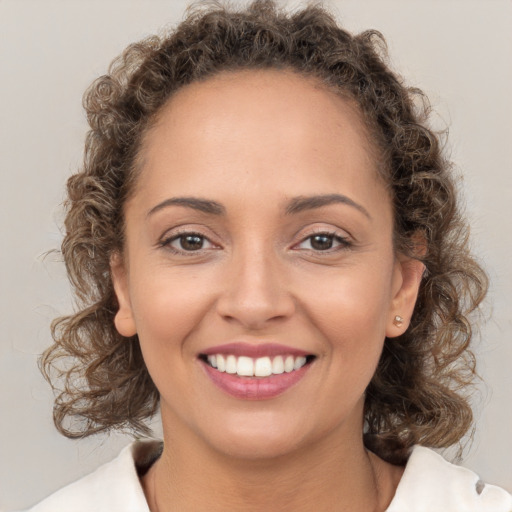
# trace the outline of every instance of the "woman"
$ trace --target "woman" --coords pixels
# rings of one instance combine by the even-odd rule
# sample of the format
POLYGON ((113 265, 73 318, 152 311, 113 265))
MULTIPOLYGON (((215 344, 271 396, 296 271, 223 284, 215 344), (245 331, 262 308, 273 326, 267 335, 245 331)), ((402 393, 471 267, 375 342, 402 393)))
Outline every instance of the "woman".
POLYGON ((322 9, 311 7, 292 15, 279 12, 271 2, 256 2, 246 10, 235 12, 216 7, 192 13, 171 35, 132 45, 90 89, 85 100, 90 126, 83 171, 71 177, 63 254, 81 306, 77 313, 54 324, 55 344, 41 360, 48 376, 62 357, 66 358, 65 389, 56 401, 55 418, 59 430, 72 438, 120 427, 148 434, 145 422, 160 407, 165 442, 135 442, 114 461, 34 507, 33 511, 84 510, 363 510, 511 510, 512 497, 503 490, 483 483, 470 471, 451 466, 428 448, 457 444, 473 423, 467 397, 474 373, 469 316, 485 295, 486 276, 468 253, 465 226, 457 209, 453 182, 435 135, 426 128, 426 112, 418 92, 406 88, 382 61, 379 34, 349 35, 322 9))

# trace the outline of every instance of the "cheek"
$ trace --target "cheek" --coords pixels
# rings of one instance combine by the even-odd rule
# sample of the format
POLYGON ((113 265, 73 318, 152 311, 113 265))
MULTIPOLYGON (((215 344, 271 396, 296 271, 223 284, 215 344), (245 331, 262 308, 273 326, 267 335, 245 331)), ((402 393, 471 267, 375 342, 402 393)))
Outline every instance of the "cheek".
POLYGON ((323 278, 318 278, 304 281, 303 288, 308 292, 302 295, 307 298, 308 309, 314 312, 314 316, 322 320, 322 324, 331 324, 334 330, 338 329, 342 331, 357 331, 364 327, 374 327, 379 328, 383 326, 381 320, 386 319, 391 303, 392 290, 389 277, 391 273, 371 269, 367 267, 359 269, 354 267, 346 269, 336 269, 323 278))
POLYGON ((327 342, 324 347, 331 353, 338 364, 346 365, 350 361, 350 365, 367 366, 370 373, 379 359, 384 341, 392 295, 389 273, 366 267, 362 269, 338 269, 325 279, 316 279, 315 282, 305 283, 304 289, 308 292, 303 303, 304 310, 309 321, 327 342))
POLYGON ((319 303, 315 310, 311 311, 311 317, 316 327, 326 342, 324 346, 333 364, 348 369, 347 375, 355 371, 367 374, 371 377, 380 356, 385 338, 385 322, 386 318, 378 304, 366 302, 347 301, 344 297, 340 297, 336 305, 332 302, 319 303))
POLYGON ((197 276, 188 274, 185 280, 180 273, 168 269, 157 269, 142 276, 135 276, 134 282, 140 283, 134 291, 132 302, 138 334, 142 345, 162 346, 163 350, 174 350, 181 345, 188 335, 198 324, 210 307, 211 301, 203 281, 197 276))
POLYGON ((211 302, 204 291, 192 277, 185 281, 168 269, 160 269, 143 277, 139 276, 138 282, 142 283, 134 293, 133 306, 138 335, 144 360, 153 381, 162 396, 163 402, 172 403, 177 407, 185 407, 190 398, 190 368, 195 359, 194 344, 190 342, 197 327, 208 310, 211 302))

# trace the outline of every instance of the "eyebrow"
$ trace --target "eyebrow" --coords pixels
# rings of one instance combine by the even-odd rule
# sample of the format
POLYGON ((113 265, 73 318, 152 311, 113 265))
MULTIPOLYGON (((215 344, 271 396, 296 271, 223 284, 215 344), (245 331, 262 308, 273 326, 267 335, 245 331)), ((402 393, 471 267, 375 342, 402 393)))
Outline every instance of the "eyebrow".
POLYGON ((325 194, 327 195, 304 196, 300 196, 291 200, 286 208, 286 215, 295 214, 307 210, 319 208, 333 204, 342 204, 350 206, 358 210, 371 220, 372 218, 368 211, 361 205, 344 195, 338 194, 325 194))
MULTIPOLYGON (((350 206, 358 210, 370 219, 372 218, 365 208, 348 197, 340 194, 324 194, 326 195, 305 196, 301 196, 291 199, 287 206, 285 211, 286 215, 291 215, 299 213, 303 211, 319 208, 333 204, 342 204, 350 206)), ((192 197, 176 197, 167 199, 153 207, 147 214, 148 217, 165 208, 172 206, 181 206, 191 208, 208 214, 219 215, 224 215, 226 211, 225 207, 216 201, 192 197)))
POLYGON ((177 197, 175 198, 170 198, 163 201, 152 208, 147 215, 148 217, 165 208, 171 206, 181 206, 191 208, 208 214, 219 215, 224 215, 226 211, 223 205, 215 201, 191 197, 177 197))

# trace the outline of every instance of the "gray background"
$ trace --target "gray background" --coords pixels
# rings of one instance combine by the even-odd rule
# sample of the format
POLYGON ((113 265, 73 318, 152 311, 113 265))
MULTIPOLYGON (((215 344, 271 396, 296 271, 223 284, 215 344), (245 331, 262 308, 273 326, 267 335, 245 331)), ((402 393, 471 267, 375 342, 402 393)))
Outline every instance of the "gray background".
MULTIPOLYGON (((81 107, 81 95, 87 86, 127 44, 180 19, 187 2, 165 0, 0 0, 0 306, 1 341, 0 346, 0 509, 24 508, 111 458, 129 439, 119 435, 78 441, 66 440, 55 431, 51 418, 51 392, 36 368, 37 355, 50 343, 49 324, 53 317, 70 311, 70 297, 64 272, 56 256, 42 257, 43 253, 59 245, 61 217, 60 209, 66 177, 79 165, 86 126, 81 107)), ((436 124, 450 127, 450 152, 461 173, 472 229, 474 248, 490 273, 492 284, 487 310, 493 314, 482 330, 482 341, 476 346, 480 357, 480 371, 486 383, 477 404, 477 436, 463 463, 481 474, 484 479, 512 490, 512 379, 510 368, 512 361, 512 266, 509 258, 512 251, 511 95, 512 71, 512 2, 508 0, 391 0, 343 1, 329 2, 348 29, 378 28, 387 36, 393 64, 413 85, 419 85, 428 93, 437 112, 436 124)))

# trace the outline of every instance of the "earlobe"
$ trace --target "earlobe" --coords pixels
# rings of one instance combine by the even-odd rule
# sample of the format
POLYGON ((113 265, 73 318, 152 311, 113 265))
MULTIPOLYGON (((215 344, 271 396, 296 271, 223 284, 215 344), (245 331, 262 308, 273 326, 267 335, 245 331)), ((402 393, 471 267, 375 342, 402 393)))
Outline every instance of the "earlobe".
POLYGON ((404 333, 408 328, 413 313, 425 267, 421 261, 411 258, 405 258, 396 262, 397 281, 398 283, 393 297, 386 329, 386 337, 396 337, 404 333))
POLYGON ((114 318, 114 322, 117 330, 122 336, 129 337, 134 336, 137 332, 130 300, 127 273, 126 267, 122 255, 117 252, 112 255, 110 260, 110 264, 112 280, 119 307, 119 308, 114 318))

